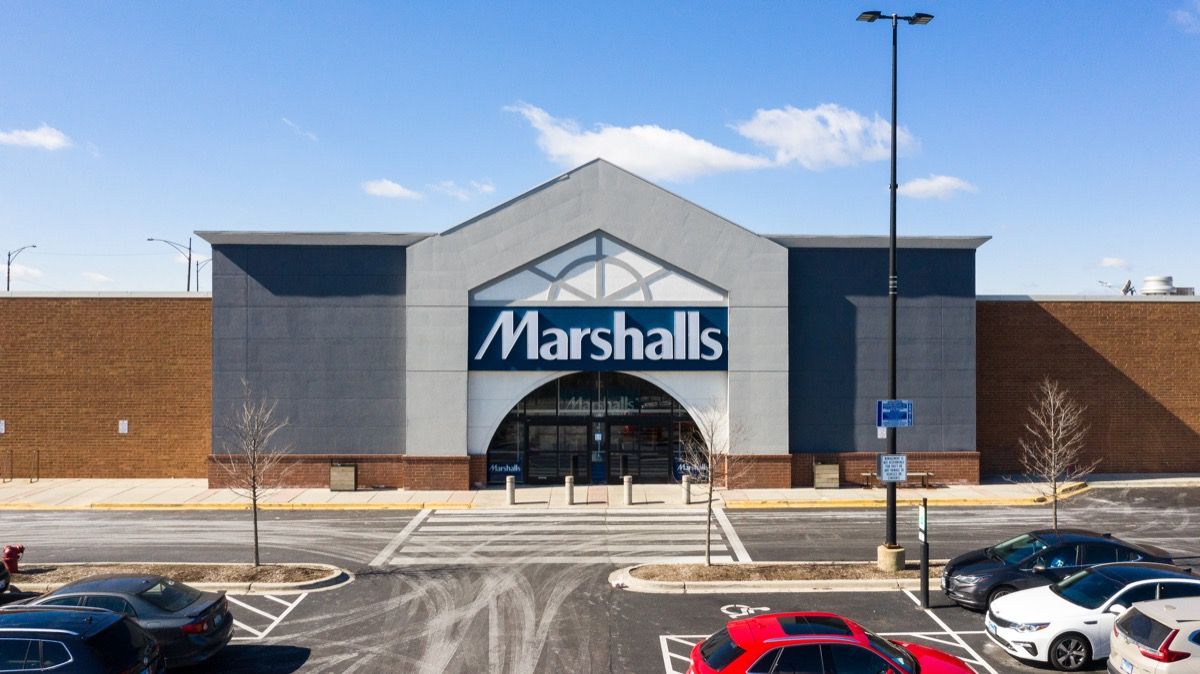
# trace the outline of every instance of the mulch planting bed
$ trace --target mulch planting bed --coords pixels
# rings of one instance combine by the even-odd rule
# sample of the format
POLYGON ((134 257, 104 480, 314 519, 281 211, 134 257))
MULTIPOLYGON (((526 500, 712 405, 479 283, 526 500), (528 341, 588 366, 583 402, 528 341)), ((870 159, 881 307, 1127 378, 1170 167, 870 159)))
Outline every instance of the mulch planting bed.
POLYGON ((250 564, 219 564, 120 563, 116 564, 82 564, 78 565, 22 564, 20 572, 12 577, 12 584, 18 586, 22 583, 65 583, 100 574, 124 573, 161 575, 185 583, 261 583, 314 581, 328 575, 331 570, 321 567, 270 565, 265 564, 257 567, 250 564))

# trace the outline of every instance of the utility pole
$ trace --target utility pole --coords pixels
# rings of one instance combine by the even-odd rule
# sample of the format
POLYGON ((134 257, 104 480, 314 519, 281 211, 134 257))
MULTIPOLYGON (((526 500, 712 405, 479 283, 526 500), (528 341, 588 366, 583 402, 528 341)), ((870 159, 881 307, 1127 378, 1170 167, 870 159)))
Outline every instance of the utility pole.
POLYGON ((169 245, 177 250, 181 255, 185 255, 187 260, 187 269, 185 270, 186 284, 187 291, 191 292, 192 258, 192 238, 188 237, 188 243, 186 248, 181 244, 167 240, 150 237, 146 241, 158 241, 169 245))

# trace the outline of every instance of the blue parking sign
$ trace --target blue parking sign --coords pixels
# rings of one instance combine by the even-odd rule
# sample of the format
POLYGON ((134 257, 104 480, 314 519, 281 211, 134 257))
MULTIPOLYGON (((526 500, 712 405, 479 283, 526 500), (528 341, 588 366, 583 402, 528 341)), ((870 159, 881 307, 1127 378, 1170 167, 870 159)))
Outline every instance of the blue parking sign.
POLYGON ((887 428, 913 427, 913 404, 911 400, 878 400, 877 405, 877 427, 887 428))

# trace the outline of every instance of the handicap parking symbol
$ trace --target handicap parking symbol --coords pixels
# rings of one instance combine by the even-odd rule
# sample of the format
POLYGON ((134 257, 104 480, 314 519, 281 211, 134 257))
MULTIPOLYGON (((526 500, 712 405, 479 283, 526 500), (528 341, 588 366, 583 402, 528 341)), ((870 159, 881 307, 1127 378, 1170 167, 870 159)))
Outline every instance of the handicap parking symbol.
POLYGON ((770 611, 770 608, 765 606, 757 607, 751 607, 747 605, 739 604, 731 604, 720 607, 721 612, 732 619, 736 619, 746 617, 754 613, 770 611))

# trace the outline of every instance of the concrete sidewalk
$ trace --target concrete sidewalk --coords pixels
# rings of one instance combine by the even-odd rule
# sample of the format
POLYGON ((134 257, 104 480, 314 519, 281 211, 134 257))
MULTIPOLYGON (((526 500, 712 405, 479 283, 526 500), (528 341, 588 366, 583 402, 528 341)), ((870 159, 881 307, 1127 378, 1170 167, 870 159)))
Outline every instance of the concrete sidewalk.
MULTIPOLYGON (((204 478, 190 479, 45 479, 32 483, 22 478, 0 484, 0 510, 110 509, 117 510, 215 510, 247 508, 247 501, 226 489, 209 489, 204 478)), ((360 510, 395 509, 505 508, 507 496, 502 488, 466 491, 429 491, 377 490, 350 492, 296 488, 269 493, 260 506, 266 509, 360 510)), ((885 503, 885 489, 848 487, 839 489, 748 489, 716 490, 715 501, 726 509, 753 508, 847 508, 882 507, 885 503)), ((898 501, 909 505, 927 497, 931 505, 1032 505, 1040 502, 1033 486, 992 479, 987 484, 898 489, 898 501)), ((1126 488, 1131 487, 1200 488, 1200 475, 1099 475, 1089 478, 1091 488, 1126 488)), ((684 506, 679 485, 633 485, 633 507, 679 507, 704 508, 704 486, 693 486, 691 506, 684 506)), ((529 510, 567 507, 563 486, 518 487, 516 508, 529 510)), ((577 508, 623 507, 622 486, 581 486, 574 489, 577 508)), ((1089 486, 1072 484, 1071 494, 1083 493, 1089 486)))

